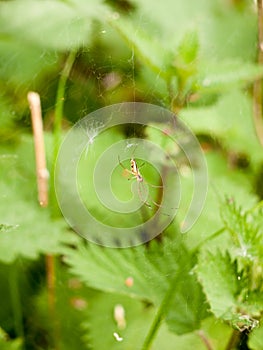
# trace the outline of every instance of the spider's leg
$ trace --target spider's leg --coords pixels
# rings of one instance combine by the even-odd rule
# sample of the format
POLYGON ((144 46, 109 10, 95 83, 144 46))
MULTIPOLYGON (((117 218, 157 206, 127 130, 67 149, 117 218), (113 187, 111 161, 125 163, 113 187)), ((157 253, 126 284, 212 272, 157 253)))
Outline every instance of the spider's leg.
POLYGON ((143 183, 142 182, 138 182, 138 191, 139 197, 142 203, 146 205, 148 207, 152 209, 154 208, 147 202, 147 200, 144 200, 142 196, 142 192, 140 186, 140 185, 143 186, 143 183))
POLYGON ((121 163, 119 155, 118 154, 118 158, 119 164, 123 169, 127 170, 129 169, 126 169, 124 165, 121 163))
POLYGON ((129 181, 135 179, 137 179, 137 176, 135 176, 132 172, 127 169, 124 170, 130 171, 128 172, 134 175, 134 176, 131 177, 127 179, 129 181))
POLYGON ((125 171, 127 173, 134 175, 134 173, 130 170, 125 167, 121 162, 119 157, 118 155, 119 164, 125 171))
POLYGON ((138 166, 138 169, 142 168, 145 164, 145 162, 143 163, 142 164, 138 166))
POLYGON ((153 185, 149 183, 146 182, 146 184, 153 188, 163 188, 163 186, 159 185, 153 185))
MULTIPOLYGON (((162 205, 156 202, 153 198, 150 192, 149 190, 148 195, 149 196, 152 203, 156 206, 160 208, 162 207, 162 205)), ((163 188, 163 186, 158 186, 150 184, 144 181, 145 183, 151 187, 156 188, 163 188)))
POLYGON ((163 186, 161 185, 154 185, 150 183, 148 183, 148 182, 144 180, 144 183, 153 188, 163 188, 163 186))

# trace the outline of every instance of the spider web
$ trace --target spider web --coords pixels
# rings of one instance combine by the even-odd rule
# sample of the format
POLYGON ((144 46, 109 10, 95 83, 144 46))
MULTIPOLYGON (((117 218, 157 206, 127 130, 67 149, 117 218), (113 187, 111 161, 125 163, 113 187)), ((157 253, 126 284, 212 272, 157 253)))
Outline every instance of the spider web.
MULTIPOLYGON (((2 15, 3 38, 0 48, 0 84, 2 88, 0 93, 1 133, 10 128, 13 134, 7 139, 17 139, 22 129, 31 133, 31 126, 28 108, 25 97, 30 89, 40 92, 46 135, 48 139, 49 132, 53 129, 57 90, 63 68, 70 50, 78 48, 74 64, 68 79, 64 96, 63 129, 65 135, 76 122, 102 107, 125 101, 138 102, 142 101, 162 106, 169 106, 168 89, 162 77, 162 70, 154 69, 140 56, 134 43, 126 40, 112 27, 100 18, 105 18, 99 13, 89 29, 78 24, 83 12, 78 10, 74 19, 64 23, 71 29, 77 28, 77 40, 72 40, 71 45, 63 45, 66 36, 60 35, 60 47, 52 47, 49 43, 53 36, 48 29, 53 24, 58 23, 53 34, 60 31, 64 11, 54 12, 54 16, 39 19, 30 8, 23 8, 16 12, 14 6, 19 1, 7 2, 3 5, 10 3, 13 7, 8 15, 2 15), (19 20, 25 18, 24 27, 28 28, 28 33, 20 33, 19 20), (40 26, 43 30, 42 36, 36 39, 32 33, 39 33, 40 26), (10 26, 4 27, 4 22, 10 22, 10 26), (31 20, 36 21, 36 25, 31 25, 31 20), (43 38, 48 44, 43 44, 43 38)), ((242 14, 234 16, 231 10, 230 2, 205 0, 199 2, 166 0, 161 2, 149 0, 134 0, 131 7, 125 10, 129 18, 137 14, 137 19, 133 22, 136 35, 147 31, 151 39, 156 39, 175 52, 186 31, 198 28, 200 36, 201 57, 213 61, 229 58, 238 58, 249 60, 254 54, 254 40, 255 24, 248 15, 241 20, 242 14), (247 20, 251 23, 251 27, 246 26, 247 20), (162 32, 162 27, 167 28, 162 32)), ((91 124, 85 125, 80 131, 85 137, 85 145, 78 150, 81 154, 78 169, 80 178, 79 189, 82 199, 101 221, 102 217, 90 203, 90 188, 81 193, 87 182, 92 183, 89 170, 95 163, 102 146, 111 147, 113 143, 122 140, 126 141, 114 153, 114 158, 108 158, 109 164, 115 163, 114 171, 106 171, 103 178, 109 180, 106 184, 113 183, 113 190, 117 188, 116 196, 120 199, 125 200, 135 197, 137 204, 141 204, 138 194, 136 178, 132 185, 122 174, 122 169, 118 162, 118 154, 128 170, 130 158, 135 157, 139 164, 147 158, 145 166, 141 170, 142 176, 150 183, 158 183, 158 176, 153 176, 152 160, 159 160, 155 152, 147 152, 142 144, 134 151, 135 139, 158 139, 158 135, 145 123, 122 126, 114 129, 108 134, 97 137, 105 124, 95 120, 91 124)), ((191 178, 189 162, 178 152, 176 160, 179 165, 179 171, 189 192, 194 191, 189 185, 191 178)), ((87 265, 87 256, 97 269, 101 268, 101 254, 97 253, 99 264, 90 252, 79 259, 79 250, 72 249, 79 267, 87 265)), ((65 314, 65 324, 71 326, 61 334, 69 335, 71 341, 72 335, 78 328, 79 321, 72 322, 72 315, 65 314)), ((15 154, 21 164, 19 176, 25 181, 27 175, 22 171, 25 165, 31 170, 31 159, 15 154)), ((73 9, 77 2, 72 0, 65 2, 53 1, 37 2, 37 8, 44 5, 60 3, 73 9)), ((124 279, 120 279, 120 273, 116 273, 120 288, 126 288, 123 282, 126 277, 126 252, 122 249, 124 256, 122 266, 124 279)), ((137 214, 126 213, 130 225, 143 222, 144 216, 137 214)), ((144 273, 146 293, 150 282, 154 281, 155 267, 144 273)), ((110 210, 105 210, 103 220, 107 222, 119 220, 110 210)), ((111 261, 110 250, 104 249, 103 254, 110 256, 104 260, 106 272, 111 261)), ((93 282, 101 278, 102 291, 105 285, 103 270, 97 277, 95 268, 93 282)), ((83 268, 84 282, 90 277, 90 264, 83 268)), ((51 169, 52 148, 47 141, 47 153, 51 169)), ((192 305, 186 298, 183 303, 176 303, 186 310, 192 305)), ((58 284, 63 291, 59 293, 60 298, 67 289, 63 279, 58 284)), ((165 282, 171 275, 161 271, 159 275, 165 282)), ((199 106, 203 107, 212 102, 208 99, 199 101, 199 106)), ((116 288, 114 276, 109 273, 108 281, 116 288)), ((66 314, 69 308, 65 308, 69 300, 65 299, 61 308, 66 314)), ((154 213, 153 209, 145 207, 146 215, 154 213)), ((177 255, 171 252, 166 258, 174 259, 177 255)), ((72 174, 65 168, 61 171, 70 177, 72 174)), ((76 159, 71 158, 69 166, 75 165, 76 159)), ((116 8, 116 16, 122 15, 120 8, 116 8)), ((36 226, 33 218, 28 230, 36 226)), ((183 199, 187 201, 191 196, 186 192, 183 199)), ((53 221, 47 231, 51 233, 54 226, 53 221)), ((103 193, 104 185, 102 180, 99 184, 103 193)), ((88 1, 78 1, 89 7, 88 1)), ((54 244, 54 234, 48 243, 54 244)), ((79 344, 70 348, 82 348, 79 344)), ((175 266, 169 262, 165 267, 175 266)), ((44 246, 39 236, 40 247, 44 246)), ((117 222, 121 228, 124 222, 117 222)), ((27 202, 28 214, 31 209, 27 202)), ((25 207, 22 201, 20 210, 25 207)), ((162 262, 163 257, 156 254, 162 262)), ((22 7, 27 3, 21 1, 22 7)), ((84 18, 88 15, 83 11, 84 18)), ((25 268, 20 274, 25 274, 25 268)), ((99 246, 92 249, 99 250, 99 246)), ((98 315, 96 308, 94 315, 98 315)), ((36 254, 35 248, 31 251, 36 254)), ((138 272, 141 267, 138 263, 138 272)), ((39 224, 45 221, 39 220, 39 224)))

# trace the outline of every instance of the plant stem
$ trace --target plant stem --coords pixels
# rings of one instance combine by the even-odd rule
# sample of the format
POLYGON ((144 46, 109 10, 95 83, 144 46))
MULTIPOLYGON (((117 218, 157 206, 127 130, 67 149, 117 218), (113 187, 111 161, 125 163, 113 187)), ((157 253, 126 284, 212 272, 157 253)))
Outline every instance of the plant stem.
MULTIPOLYGON (((38 193, 39 203, 42 207, 46 207, 48 204, 48 177, 47 175, 45 149, 44 143, 43 126, 42 120, 41 109, 40 97, 37 93, 33 92, 28 92, 28 100, 30 105, 33 130, 34 138, 35 152, 36 162, 36 171, 38 187, 38 193)), ((54 344, 56 344, 55 348, 58 349, 58 328, 56 323, 55 306, 55 260, 54 256, 50 255, 46 255, 46 269, 47 281, 48 303, 50 322, 54 322, 53 330, 53 336, 54 344)))
POLYGON ((51 328, 52 341, 52 345, 55 350, 59 350, 59 345, 60 333, 59 324, 56 312, 56 305, 55 294, 56 296, 55 290, 56 280, 55 265, 56 261, 54 256, 50 255, 46 255, 46 271, 47 285, 48 303, 49 313, 51 328))
POLYGON ((230 338, 225 350, 231 350, 236 349, 236 348, 240 341, 241 335, 240 331, 234 330, 233 331, 230 338))
MULTIPOLYGON (((253 100, 253 104, 254 114, 253 112, 254 120, 254 124, 258 139, 262 146, 263 146, 263 130, 262 107, 262 79, 257 79, 254 84, 253 100)), ((263 65, 263 7, 262 0, 257 0, 258 18, 258 63, 259 65, 263 65)))
POLYGON ((199 331, 197 332, 199 333, 197 333, 203 342, 207 349, 208 350, 213 350, 213 347, 210 342, 207 338, 203 331, 201 330, 199 331))
POLYGON ((51 319, 54 319, 55 309, 55 257, 51 255, 46 255, 46 274, 47 282, 48 298, 48 302, 49 312, 51 319))
POLYGON ((53 133, 54 137, 53 156, 53 161, 51 174, 50 193, 50 197, 52 216, 54 217, 58 217, 60 213, 57 203, 56 198, 54 184, 54 175, 55 165, 60 145, 61 141, 62 130, 63 108, 64 108, 65 96, 66 84, 72 68, 76 55, 76 51, 71 51, 67 58, 59 79, 57 92, 56 99, 56 103, 54 119, 54 128, 53 133))
MULTIPOLYGON (((54 137, 53 148, 53 158, 51 174, 50 193, 51 213, 54 218, 59 216, 60 214, 59 208, 57 203, 56 198, 54 183, 54 175, 55 165, 61 141, 63 112, 65 97, 66 84, 75 59, 76 53, 75 51, 71 51, 67 58, 59 79, 57 92, 56 99, 56 103, 54 121, 54 128, 53 133, 54 137)), ((57 323, 55 306, 55 257, 47 254, 46 259, 46 271, 47 275, 48 295, 48 299, 49 311, 53 321, 53 331, 54 345, 57 350, 59 347, 58 343, 59 333, 59 327, 57 323)))
POLYGON ((48 171, 46 167, 45 145, 44 144, 43 128, 41 108, 40 97, 38 93, 34 92, 29 92, 27 96, 29 104, 31 111, 31 116, 33 131, 35 149, 36 169, 37 180, 38 188, 38 197, 39 203, 42 207, 46 207, 48 204, 48 171))
POLYGON ((226 227, 223 227, 221 228, 213 233, 213 234, 206 238, 197 245, 192 252, 194 254, 199 251, 202 246, 206 243, 212 240, 222 234, 226 229, 226 227))
POLYGON ((167 309, 173 293, 174 293, 175 287, 178 281, 180 273, 176 273, 175 277, 172 281, 160 305, 154 318, 148 333, 142 346, 141 350, 147 350, 149 349, 160 326, 167 309))
POLYGON ((11 301, 14 319, 14 325, 15 331, 17 336, 22 337, 24 337, 23 319, 23 315, 21 302, 20 297, 18 282, 17 266, 17 262, 15 262, 10 266, 9 281, 9 285, 11 301))

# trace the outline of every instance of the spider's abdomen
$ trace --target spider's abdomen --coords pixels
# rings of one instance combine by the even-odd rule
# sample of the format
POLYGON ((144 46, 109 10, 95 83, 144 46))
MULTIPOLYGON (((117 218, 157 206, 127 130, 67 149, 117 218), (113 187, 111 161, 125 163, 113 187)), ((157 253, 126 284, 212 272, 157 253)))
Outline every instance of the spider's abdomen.
POLYGON ((142 178, 141 174, 138 173, 137 176, 137 181, 139 182, 143 182, 143 176, 142 178))

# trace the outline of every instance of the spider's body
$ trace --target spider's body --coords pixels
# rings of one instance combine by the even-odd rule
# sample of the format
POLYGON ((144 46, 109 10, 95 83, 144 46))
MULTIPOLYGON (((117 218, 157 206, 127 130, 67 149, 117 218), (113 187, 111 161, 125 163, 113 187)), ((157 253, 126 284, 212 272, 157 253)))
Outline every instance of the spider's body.
POLYGON ((133 157, 130 161, 131 173, 138 182, 143 182, 143 178, 141 174, 140 173, 139 169, 136 162, 134 158, 133 157))
MULTIPOLYGON (((126 173, 133 175, 128 180, 132 179, 136 179, 136 180, 138 184, 138 191, 139 197, 142 203, 146 205, 148 207, 152 209, 152 205, 147 202, 147 199, 143 198, 143 196, 142 189, 143 191, 145 185, 147 185, 153 188, 163 188, 163 186, 161 185, 153 185, 145 181, 139 170, 139 167, 141 168, 144 164, 145 163, 142 164, 138 167, 138 166, 135 159, 133 158, 130 159, 130 170, 126 168, 125 167, 121 162, 119 156, 118 158, 120 166, 124 169, 125 173, 128 174, 126 173)), ((148 196, 151 200, 152 203, 157 207, 162 207, 162 205, 156 202, 152 197, 150 193, 151 192, 148 192, 148 196)), ((163 214, 169 216, 171 215, 165 214, 163 214)))
MULTIPOLYGON (((146 200, 142 198, 142 188, 144 188, 144 184, 151 186, 149 187, 157 188, 161 188, 164 186, 157 186, 147 183, 144 179, 139 170, 139 168, 135 159, 133 158, 130 159, 130 170, 126 168, 125 167, 121 162, 118 156, 120 166, 124 169, 125 172, 132 175, 133 176, 129 179, 136 179, 136 180, 138 184, 138 190, 139 196, 141 200, 147 207, 152 208, 152 207, 146 200)), ((157 203, 152 199, 152 202, 158 207, 162 206, 161 205, 157 203)), ((143 164, 139 166, 141 167, 145 164, 143 162, 143 164)), ((151 197, 149 193, 147 194, 151 197)))

